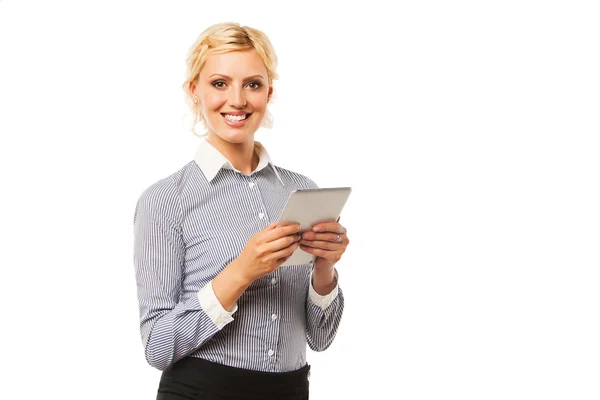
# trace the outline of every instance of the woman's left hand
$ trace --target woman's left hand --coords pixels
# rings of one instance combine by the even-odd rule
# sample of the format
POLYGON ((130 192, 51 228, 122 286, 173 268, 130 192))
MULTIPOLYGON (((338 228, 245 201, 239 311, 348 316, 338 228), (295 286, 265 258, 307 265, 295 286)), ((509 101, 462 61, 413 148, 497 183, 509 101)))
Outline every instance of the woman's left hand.
POLYGON ((346 229, 339 223, 340 218, 335 222, 324 222, 313 226, 311 231, 305 231, 302 235, 302 239, 299 241, 301 249, 306 252, 317 256, 314 263, 315 271, 327 271, 332 270, 336 262, 340 260, 350 241, 349 240, 346 229))

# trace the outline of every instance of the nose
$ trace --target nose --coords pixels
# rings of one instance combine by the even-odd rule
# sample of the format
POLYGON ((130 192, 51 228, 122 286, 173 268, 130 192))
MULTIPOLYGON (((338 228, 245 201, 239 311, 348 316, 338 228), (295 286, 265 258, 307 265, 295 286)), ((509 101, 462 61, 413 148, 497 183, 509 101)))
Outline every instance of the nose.
POLYGON ((229 100, 230 104, 230 106, 237 108, 244 108, 247 104, 243 87, 234 87, 230 92, 229 100))

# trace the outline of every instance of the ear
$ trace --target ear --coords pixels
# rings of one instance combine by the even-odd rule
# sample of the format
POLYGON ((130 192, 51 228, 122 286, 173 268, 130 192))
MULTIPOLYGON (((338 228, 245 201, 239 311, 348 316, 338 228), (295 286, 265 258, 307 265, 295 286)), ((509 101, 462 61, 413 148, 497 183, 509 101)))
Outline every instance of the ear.
POLYGON ((196 78, 196 79, 190 82, 189 84, 190 92, 196 96, 199 97, 200 93, 199 93, 200 91, 198 86, 199 80, 199 78, 196 78))
POLYGON ((273 91, 273 86, 269 86, 268 97, 267 101, 268 103, 271 99, 273 91))
POLYGON ((198 100, 198 102, 194 104, 200 104, 200 100, 199 96, 197 92, 197 88, 195 82, 190 82, 189 84, 189 88, 192 95, 192 101, 194 100, 198 100))

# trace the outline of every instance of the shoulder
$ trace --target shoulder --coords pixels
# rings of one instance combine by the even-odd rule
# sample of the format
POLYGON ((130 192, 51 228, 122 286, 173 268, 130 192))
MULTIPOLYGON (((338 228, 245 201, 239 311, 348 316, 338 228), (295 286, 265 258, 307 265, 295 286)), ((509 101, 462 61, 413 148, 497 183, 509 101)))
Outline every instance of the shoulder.
POLYGON ((144 214, 144 216, 151 218, 155 220, 169 221, 174 224, 178 223, 181 217, 181 187, 185 177, 189 172, 191 163, 190 162, 176 172, 159 179, 143 190, 137 201, 134 214, 134 222, 139 215, 144 214))
POLYGON ((306 189, 313 189, 318 188, 317 184, 311 179, 305 175, 297 172, 295 172, 273 164, 274 167, 277 171, 284 182, 288 181, 300 186, 301 188, 306 189))

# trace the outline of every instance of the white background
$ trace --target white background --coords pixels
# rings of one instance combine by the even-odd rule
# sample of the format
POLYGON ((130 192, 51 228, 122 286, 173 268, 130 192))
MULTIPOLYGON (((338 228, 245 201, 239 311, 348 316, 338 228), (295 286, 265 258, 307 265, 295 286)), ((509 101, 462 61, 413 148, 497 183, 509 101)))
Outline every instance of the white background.
POLYGON ((329 2, 195 1, 0 1, 0 134, 2 246, 2 385, 0 397, 8 399, 155 399, 160 372, 145 363, 139 330, 133 259, 132 225, 135 202, 145 188, 191 161, 200 139, 184 129, 183 89, 186 52, 202 30, 215 22, 232 21, 261 29, 271 37, 281 63, 272 110, 275 128, 256 133, 277 164, 310 177, 320 186, 353 186, 353 192, 341 216, 352 243, 338 266, 347 304, 336 340, 325 353, 311 353, 311 399, 600 399, 600 207, 600 121, 600 14, 593 1, 427 1, 395 3, 369 1, 359 5, 329 2))

